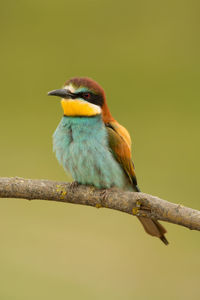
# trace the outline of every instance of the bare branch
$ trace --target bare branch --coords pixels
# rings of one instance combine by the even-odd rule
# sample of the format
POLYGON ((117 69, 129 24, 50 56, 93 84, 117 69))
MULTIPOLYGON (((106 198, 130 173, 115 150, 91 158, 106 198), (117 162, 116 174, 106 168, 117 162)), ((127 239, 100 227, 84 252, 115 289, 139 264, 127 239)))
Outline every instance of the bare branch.
POLYGON ((138 216, 144 216, 176 224, 187 227, 187 228, 200 231, 200 211, 189 208, 163 200, 157 197, 148 194, 125 191, 121 191, 117 189, 101 190, 96 189, 93 187, 80 185, 76 187, 76 186, 70 183, 50 181, 48 180, 39 180, 25 179, 17 177, 12 178, 0 178, 0 198, 21 198, 31 200, 37 199, 79 204, 93 206, 98 208, 103 207, 117 210, 138 216))

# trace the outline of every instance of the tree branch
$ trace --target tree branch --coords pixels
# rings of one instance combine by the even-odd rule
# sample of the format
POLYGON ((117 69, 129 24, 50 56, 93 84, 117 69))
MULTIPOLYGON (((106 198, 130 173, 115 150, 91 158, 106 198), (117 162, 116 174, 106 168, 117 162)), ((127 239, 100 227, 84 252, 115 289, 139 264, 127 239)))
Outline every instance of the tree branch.
POLYGON ((0 178, 0 198, 21 198, 31 200, 39 199, 85 205, 93 206, 98 208, 103 207, 121 211, 136 216, 144 216, 176 224, 187 227, 187 228, 200 231, 200 211, 185 207, 181 205, 168 202, 157 197, 148 194, 125 191, 121 191, 117 189, 101 190, 95 189, 94 187, 81 185, 77 186, 73 184, 69 183, 44 180, 39 180, 25 179, 17 177, 12 178, 0 178))

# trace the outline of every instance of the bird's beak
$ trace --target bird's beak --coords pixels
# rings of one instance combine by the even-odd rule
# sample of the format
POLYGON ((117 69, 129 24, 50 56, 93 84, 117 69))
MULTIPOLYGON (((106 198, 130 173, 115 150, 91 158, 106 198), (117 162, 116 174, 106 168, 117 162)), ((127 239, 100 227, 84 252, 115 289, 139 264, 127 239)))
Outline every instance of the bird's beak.
POLYGON ((69 92, 65 89, 59 89, 55 90, 48 92, 48 95, 53 96, 57 96, 63 98, 67 98, 65 99, 70 98, 71 98, 71 96, 69 92))

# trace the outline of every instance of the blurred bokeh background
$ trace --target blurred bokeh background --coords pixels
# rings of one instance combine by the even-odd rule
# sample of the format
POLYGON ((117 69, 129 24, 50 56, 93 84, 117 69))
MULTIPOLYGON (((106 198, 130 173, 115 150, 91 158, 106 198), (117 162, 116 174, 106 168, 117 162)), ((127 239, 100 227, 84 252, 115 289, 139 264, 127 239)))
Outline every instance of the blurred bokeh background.
MULTIPOLYGON (((0 25, 1 36, 0 59, 1 104, 0 109, 0 176, 19 176, 29 178, 42 178, 65 181, 70 180, 58 164, 52 151, 52 135, 62 115, 59 100, 45 96, 49 90, 60 88, 67 79, 74 76, 86 76, 94 78, 105 88, 110 108, 115 118, 129 129, 133 140, 133 152, 139 185, 144 192, 150 193, 171 201, 199 209, 200 132, 200 91, 199 87, 200 73, 200 42, 199 1, 135 1, 93 0, 75 1, 57 0, 11 1, 1 0, 0 25)), ((1 199, 0 204, 0 300, 67 299, 200 299, 200 232, 194 232, 184 228, 166 223, 170 244, 167 248, 158 240, 145 234, 136 218, 114 211, 40 201, 29 202, 24 200, 1 199)))

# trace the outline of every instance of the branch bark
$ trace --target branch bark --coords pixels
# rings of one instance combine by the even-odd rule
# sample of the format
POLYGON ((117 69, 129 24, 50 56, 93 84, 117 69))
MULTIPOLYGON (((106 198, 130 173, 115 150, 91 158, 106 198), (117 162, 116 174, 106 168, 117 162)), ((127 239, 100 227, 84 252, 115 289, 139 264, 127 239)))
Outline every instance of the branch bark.
POLYGON ((93 188, 95 187, 80 185, 76 186, 70 183, 45 180, 39 180, 25 179, 17 177, 12 178, 0 178, 0 198, 21 198, 31 200, 46 200, 70 203, 93 206, 97 208, 103 207, 125 212, 132 215, 139 216, 144 216, 184 226, 193 230, 200 230, 200 211, 169 202, 148 194, 125 191, 122 191, 118 189, 100 190, 93 188))

